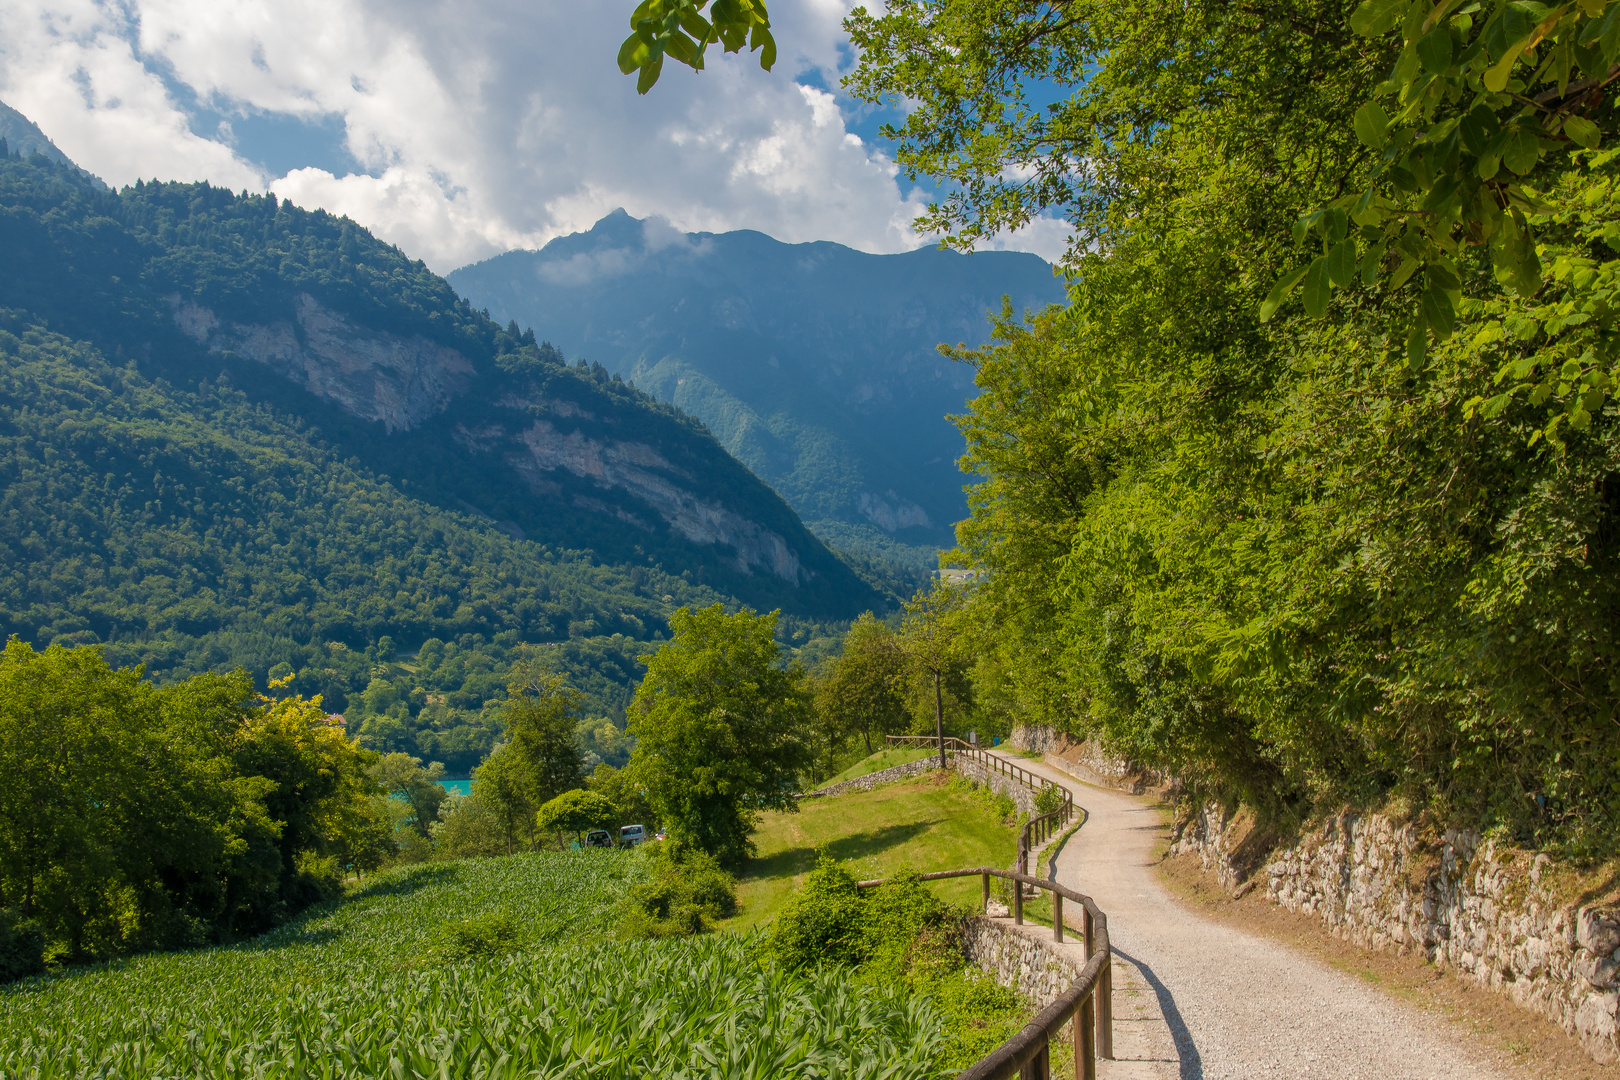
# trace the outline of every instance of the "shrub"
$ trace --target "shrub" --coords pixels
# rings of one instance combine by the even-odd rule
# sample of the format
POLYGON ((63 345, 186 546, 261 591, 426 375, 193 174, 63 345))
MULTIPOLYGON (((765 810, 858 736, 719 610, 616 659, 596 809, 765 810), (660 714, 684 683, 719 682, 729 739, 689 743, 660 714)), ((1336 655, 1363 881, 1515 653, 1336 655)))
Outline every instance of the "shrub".
POLYGON ((713 921, 733 915, 736 910, 735 880, 712 855, 692 847, 665 842, 643 846, 641 857, 652 862, 650 879, 630 889, 624 901, 623 931, 627 937, 691 936, 711 928, 713 921))
POLYGON ((440 928, 435 950, 436 954, 450 961, 493 958, 514 951, 520 947, 521 939, 518 928, 508 911, 503 908, 466 919, 448 921, 440 928))
POLYGON ((824 855, 773 925, 765 944, 767 955, 791 970, 803 971, 827 964, 854 966, 858 983, 932 1001, 945 1016, 944 1063, 952 1070, 967 1067, 1016 1031, 1027 1008, 1018 993, 967 967, 961 930, 968 911, 943 903, 915 877, 899 879, 881 887, 859 891, 849 871, 824 855))
POLYGON ((47 939, 37 922, 23 918, 13 909, 0 909, 0 984, 45 972, 44 954, 47 939))
POLYGON ((1064 790, 1055 785, 1048 785, 1041 788, 1037 793, 1034 800, 1035 816, 1042 816, 1058 811, 1064 804, 1064 790))

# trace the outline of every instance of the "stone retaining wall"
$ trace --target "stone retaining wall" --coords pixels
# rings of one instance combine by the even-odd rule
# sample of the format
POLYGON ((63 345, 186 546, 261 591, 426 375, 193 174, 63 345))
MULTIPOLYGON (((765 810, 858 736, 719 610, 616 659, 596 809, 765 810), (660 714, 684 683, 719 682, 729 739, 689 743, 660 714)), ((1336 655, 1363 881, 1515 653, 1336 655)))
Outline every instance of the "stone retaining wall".
POLYGON ((953 754, 948 758, 962 777, 1009 798, 1014 802, 1020 814, 1031 817, 1035 814, 1035 793, 1030 787, 1015 779, 993 769, 976 759, 963 754, 953 754))
POLYGON ((1077 980, 1082 970, 1073 960, 1046 941, 980 915, 974 915, 965 920, 963 927, 964 950, 970 963, 991 974, 999 984, 1015 989, 1029 1001, 1037 1012, 1053 1001, 1077 980))
POLYGON ((850 792, 871 790, 879 786, 936 769, 938 764, 937 754, 878 771, 798 796, 800 799, 837 795, 850 792))
POLYGON ((1321 917, 1335 935, 1371 949, 1420 950, 1431 962, 1501 993, 1562 1025, 1599 1063, 1620 1060, 1620 989, 1620 912, 1613 904, 1583 905, 1560 894, 1559 880, 1569 881, 1547 855, 1506 850, 1472 830, 1448 830, 1436 837, 1378 814, 1342 813, 1314 826, 1293 842, 1264 851, 1212 803, 1178 825, 1172 853, 1198 853, 1205 869, 1230 891, 1262 886, 1267 898, 1293 911, 1321 917))
POLYGON ((1085 782, 1141 794, 1172 786, 1167 776, 1107 752, 1094 740, 1078 741, 1048 725, 1018 725, 1009 738, 1009 743, 1018 748, 1041 752, 1045 763, 1085 782))

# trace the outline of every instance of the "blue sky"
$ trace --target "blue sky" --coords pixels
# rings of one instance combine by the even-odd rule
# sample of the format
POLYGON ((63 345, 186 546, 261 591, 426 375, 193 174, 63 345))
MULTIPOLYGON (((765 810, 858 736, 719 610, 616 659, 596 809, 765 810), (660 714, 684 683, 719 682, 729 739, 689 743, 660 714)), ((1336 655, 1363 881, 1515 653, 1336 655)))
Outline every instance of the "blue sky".
MULTIPOLYGON (((932 191, 900 176, 878 131, 885 116, 843 98, 836 83, 850 53, 839 24, 849 5, 840 0, 778 1, 771 10, 783 56, 773 73, 761 72, 752 58, 718 57, 702 75, 671 65, 651 94, 641 98, 613 62, 632 4, 606 0, 585 4, 538 0, 10 0, 0 7, 0 98, 34 120, 74 160, 116 185, 144 178, 207 180, 237 189, 270 190, 297 203, 345 213, 439 271, 582 229, 619 205, 638 217, 659 216, 688 231, 753 228, 787 241, 834 240, 868 251, 899 251, 929 242, 910 226, 932 191)), ((1064 228, 1052 221, 996 244, 1054 257, 1062 251, 1064 228)))

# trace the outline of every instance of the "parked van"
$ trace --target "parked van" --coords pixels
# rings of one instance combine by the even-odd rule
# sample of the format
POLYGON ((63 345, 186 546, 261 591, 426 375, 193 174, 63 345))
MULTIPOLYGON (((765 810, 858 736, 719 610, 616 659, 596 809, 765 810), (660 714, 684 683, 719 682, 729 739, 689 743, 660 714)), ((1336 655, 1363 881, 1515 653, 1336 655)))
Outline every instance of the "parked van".
POLYGON ((646 841, 646 828, 641 824, 622 826, 619 831, 619 846, 624 847, 634 847, 646 841))

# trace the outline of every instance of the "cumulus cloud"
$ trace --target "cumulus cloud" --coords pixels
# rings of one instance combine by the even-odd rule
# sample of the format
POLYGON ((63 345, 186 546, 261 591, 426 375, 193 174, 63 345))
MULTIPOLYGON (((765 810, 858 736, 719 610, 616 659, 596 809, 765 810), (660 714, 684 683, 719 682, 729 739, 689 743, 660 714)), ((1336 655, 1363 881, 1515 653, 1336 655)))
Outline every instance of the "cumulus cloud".
MULTIPOLYGON (((116 185, 156 176, 272 191, 299 204, 346 214, 440 271, 587 227, 616 206, 688 232, 754 228, 789 242, 828 238, 874 253, 907 250, 925 240, 911 229, 924 197, 903 191, 893 161, 849 131, 836 96, 809 83, 836 84, 844 0, 808 0, 774 10, 784 51, 773 74, 760 72, 753 57, 716 57, 701 75, 671 64, 652 94, 640 98, 612 61, 626 29, 630 0, 571 5, 554 0, 152 0, 0 0, 0 97, 38 123, 72 159, 116 185), (241 132, 262 116, 301 118, 315 124, 339 117, 348 166, 316 161, 279 173, 266 167, 241 132)), ((1063 247, 1050 228, 1005 241, 1052 256, 1063 247)))

